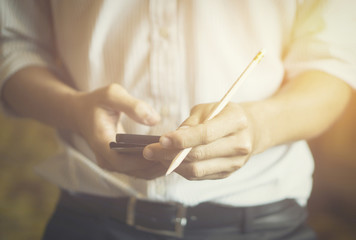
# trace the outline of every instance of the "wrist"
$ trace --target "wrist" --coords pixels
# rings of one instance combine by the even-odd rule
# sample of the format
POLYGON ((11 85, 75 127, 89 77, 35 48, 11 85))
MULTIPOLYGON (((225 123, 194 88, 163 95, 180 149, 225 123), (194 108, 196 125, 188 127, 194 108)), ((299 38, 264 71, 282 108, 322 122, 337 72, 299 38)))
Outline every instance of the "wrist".
POLYGON ((67 94, 66 94, 64 103, 66 118, 68 120, 65 125, 65 128, 77 134, 82 135, 81 127, 79 127, 83 124, 81 120, 81 119, 83 115, 82 112, 83 107, 84 109, 83 102, 84 93, 74 90, 67 94))
POLYGON ((248 118, 249 126, 253 139, 253 147, 252 154, 257 154, 262 152, 275 145, 273 139, 273 135, 270 130, 269 126, 270 118, 270 113, 273 112, 273 107, 269 104, 263 101, 257 102, 249 102, 241 104, 245 111, 248 118))

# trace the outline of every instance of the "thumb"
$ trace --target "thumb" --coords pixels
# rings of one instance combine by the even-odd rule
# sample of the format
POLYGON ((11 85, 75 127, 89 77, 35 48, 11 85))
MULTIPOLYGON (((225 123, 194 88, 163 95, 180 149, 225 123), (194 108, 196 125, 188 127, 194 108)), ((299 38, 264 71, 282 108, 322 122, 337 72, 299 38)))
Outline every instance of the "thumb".
POLYGON ((136 98, 130 95, 123 87, 118 84, 112 84, 103 89, 105 96, 103 99, 105 99, 105 104, 111 108, 117 111, 123 112, 131 118, 136 121, 143 124, 148 125, 154 125, 160 121, 160 117, 158 113, 148 104, 143 101, 136 98))

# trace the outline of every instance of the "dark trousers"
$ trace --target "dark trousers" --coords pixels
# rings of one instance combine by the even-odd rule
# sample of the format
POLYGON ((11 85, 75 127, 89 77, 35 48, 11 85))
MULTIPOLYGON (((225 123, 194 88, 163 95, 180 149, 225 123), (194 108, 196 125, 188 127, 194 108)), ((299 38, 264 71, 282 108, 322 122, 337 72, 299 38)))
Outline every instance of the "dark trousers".
MULTIPOLYGON (((273 205, 273 211, 267 215, 263 214, 256 214, 255 211, 260 211, 261 207, 257 208, 250 207, 246 210, 245 208, 227 209, 222 209, 220 205, 208 204, 202 207, 203 218, 218 219, 223 219, 216 222, 216 226, 200 227, 190 227, 189 222, 186 226, 183 237, 175 237, 158 234, 149 233, 128 225, 124 222, 112 217, 110 213, 102 214, 97 211, 83 210, 84 201, 78 205, 71 203, 75 197, 65 198, 61 197, 56 209, 48 224, 42 240, 45 240, 114 240, 166 240, 173 239, 200 240, 225 240, 234 239, 257 240, 272 239, 302 240, 317 239, 314 233, 306 224, 306 210, 300 206, 293 200, 284 200, 279 210, 278 203, 273 205), (235 220, 230 221, 225 224, 221 224, 225 219, 229 219, 240 214, 241 211, 242 215, 235 220)), ((95 206, 101 201, 100 197, 95 197, 95 206)), ((114 204, 105 203, 105 209, 114 204)), ((148 208, 148 213, 153 208, 148 208)), ((207 219, 202 219, 203 223, 207 219)), ((154 213, 160 210, 154 210, 154 213)), ((152 218, 153 222, 157 220, 152 218)))

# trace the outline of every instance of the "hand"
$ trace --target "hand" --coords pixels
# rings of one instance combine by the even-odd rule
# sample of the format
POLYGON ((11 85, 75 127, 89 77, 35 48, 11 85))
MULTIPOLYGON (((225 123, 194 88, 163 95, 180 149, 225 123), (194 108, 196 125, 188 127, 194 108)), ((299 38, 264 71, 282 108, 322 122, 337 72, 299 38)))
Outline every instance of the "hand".
POLYGON ((162 162, 167 168, 170 165, 171 161, 181 149, 192 147, 192 150, 181 164, 175 171, 187 179, 192 180, 218 179, 225 178, 243 166, 254 151, 254 125, 251 118, 240 104, 233 103, 229 103, 217 116, 208 121, 204 121, 215 104, 206 104, 198 105, 192 109, 190 117, 186 120, 178 130, 164 135, 160 139, 160 143, 150 145, 145 148, 143 154, 146 159, 162 162))
POLYGON ((120 123, 120 115, 124 113, 137 122, 147 125, 154 125, 159 122, 160 117, 148 104, 133 97, 127 93, 127 91, 117 84, 112 84, 108 86, 89 93, 81 93, 77 96, 76 103, 76 110, 74 118, 77 131, 87 142, 95 154, 98 165, 104 169, 121 173, 140 178, 149 179, 155 178, 159 176, 164 175, 165 169, 160 163, 148 161, 138 154, 121 154, 109 148, 109 143, 115 140, 116 133, 125 133, 120 123))

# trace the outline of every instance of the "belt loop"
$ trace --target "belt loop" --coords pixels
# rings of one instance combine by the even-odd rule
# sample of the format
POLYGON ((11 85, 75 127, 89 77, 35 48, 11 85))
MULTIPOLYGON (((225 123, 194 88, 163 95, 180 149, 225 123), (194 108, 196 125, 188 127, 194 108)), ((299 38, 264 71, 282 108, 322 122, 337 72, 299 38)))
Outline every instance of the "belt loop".
POLYGON ((187 215, 187 208, 182 204, 177 204, 177 210, 175 220, 175 231, 178 237, 183 237, 184 233, 184 227, 186 226, 187 222, 186 213, 187 215))
POLYGON ((246 207, 241 209, 243 214, 242 213, 241 226, 241 232, 243 233, 247 233, 250 229, 252 223, 255 216, 254 209, 251 207, 246 207))
POLYGON ((126 212, 126 223, 130 226, 134 226, 135 224, 135 214, 136 198, 134 197, 129 197, 126 212))

